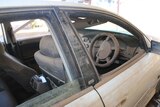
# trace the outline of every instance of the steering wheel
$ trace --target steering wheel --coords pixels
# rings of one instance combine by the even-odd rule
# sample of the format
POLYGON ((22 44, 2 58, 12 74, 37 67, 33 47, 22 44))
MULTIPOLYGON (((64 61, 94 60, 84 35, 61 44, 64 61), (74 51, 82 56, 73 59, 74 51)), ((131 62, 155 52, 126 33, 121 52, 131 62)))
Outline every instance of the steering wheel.
POLYGON ((93 39, 90 46, 89 52, 92 59, 93 60, 95 65, 99 67, 107 67, 113 63, 117 57, 119 53, 119 49, 120 49, 118 40, 116 38, 113 34, 109 33, 100 33, 96 35, 93 39))

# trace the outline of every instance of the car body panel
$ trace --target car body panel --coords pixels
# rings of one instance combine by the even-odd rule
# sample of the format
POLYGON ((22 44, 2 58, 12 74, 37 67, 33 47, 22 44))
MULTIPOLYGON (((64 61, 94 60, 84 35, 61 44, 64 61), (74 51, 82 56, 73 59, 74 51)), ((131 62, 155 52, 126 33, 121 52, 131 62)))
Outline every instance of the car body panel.
POLYGON ((104 107, 104 106, 100 98, 100 97, 94 89, 93 91, 91 91, 84 95, 75 100, 68 104, 63 107, 104 107))
MULTIPOLYGON (((144 55, 141 56, 143 56, 138 62, 134 64, 123 72, 122 72, 114 78, 107 82, 102 85, 99 85, 99 87, 95 87, 96 89, 100 95, 105 105, 106 106, 113 107, 117 107, 121 106, 125 107, 129 107, 133 106, 138 107, 145 107, 154 95, 156 92, 156 87, 159 80, 160 70, 160 66, 158 66, 160 63, 160 57, 158 54, 152 53, 148 53, 144 55), (146 66, 146 68, 144 69, 140 68, 143 66, 146 66), (156 65, 156 69, 154 68, 155 63, 156 65), (152 66, 147 66, 149 65, 151 65, 152 66)), ((98 97, 92 90, 86 94, 76 99, 75 99, 69 103, 66 104, 65 107, 69 107, 80 106, 91 107, 89 106, 98 107, 101 106, 98 104, 100 104, 97 99, 98 97), (92 95, 93 93, 94 97, 92 95), (97 102, 96 104, 94 103, 97 102)), ((104 77, 103 77, 99 84, 106 78, 104 77)))
MULTIPOLYGON (((86 101, 87 100, 84 99, 88 97, 86 95, 90 95, 86 93, 90 93, 90 92, 94 94, 96 92, 93 86, 91 86, 87 88, 82 91, 78 92, 80 93, 75 94, 72 96, 63 100, 64 101, 57 102, 59 103, 54 104, 54 107, 60 107, 69 106, 80 103, 80 102, 76 102, 80 100, 77 99, 81 98, 81 102, 82 104, 82 101, 86 101), (75 103, 72 103, 73 102, 75 103)), ((100 98, 100 97, 98 94, 93 96, 97 97, 97 101, 98 101, 99 104, 98 105, 100 104, 101 105, 99 101, 101 100, 102 101, 100 98), (99 96, 99 99, 98 97, 99 96)), ((94 104, 96 101, 92 99, 93 100, 89 102, 94 104), (92 102, 93 101, 95 102, 92 102)), ((86 99, 88 100, 90 98, 86 99)))
POLYGON ((111 80, 97 88, 97 90, 101 96, 106 106, 112 107, 113 106, 121 106, 126 107, 133 106, 138 106, 142 107, 145 106, 149 99, 150 100, 152 98, 155 93, 155 88, 157 84, 159 79, 158 77, 160 74, 160 56, 156 54, 152 53, 147 53, 144 57, 132 66, 127 69, 123 72, 121 73, 111 80), (146 102, 143 101, 143 97, 145 100, 146 95, 144 94, 148 94, 149 90, 151 94, 146 98, 148 98, 146 102))

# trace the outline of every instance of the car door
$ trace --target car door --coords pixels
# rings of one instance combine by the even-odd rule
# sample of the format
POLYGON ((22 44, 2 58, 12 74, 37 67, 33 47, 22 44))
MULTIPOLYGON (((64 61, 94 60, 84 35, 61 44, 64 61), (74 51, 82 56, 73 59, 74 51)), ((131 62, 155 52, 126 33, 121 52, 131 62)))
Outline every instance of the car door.
POLYGON ((154 95, 156 91, 156 86, 158 82, 159 78, 160 70, 159 63, 160 65, 160 56, 156 54, 152 53, 147 53, 140 57, 140 59, 136 59, 139 61, 135 61, 125 66, 130 66, 127 68, 123 69, 123 71, 119 71, 113 72, 112 71, 113 75, 117 75, 114 78, 108 80, 108 78, 104 76, 104 77, 101 81, 101 82, 96 85, 96 88, 102 97, 105 104, 105 105, 112 106, 121 106, 126 107, 130 106, 145 107, 150 100, 154 95), (122 72, 118 74, 117 74, 118 72, 122 72))
POLYGON ((104 107, 104 105, 100 97, 97 93, 93 87, 90 87, 70 97, 55 104, 54 107, 104 107))
MULTIPOLYGON (((147 105, 147 104, 151 99, 154 95, 156 91, 156 86, 159 80, 160 68, 159 66, 160 62, 160 56, 154 53, 150 53, 145 50, 145 52, 139 55, 134 57, 127 62, 123 65, 118 68, 107 73, 101 76, 101 81, 97 84, 95 86, 96 89, 102 98, 104 102, 105 105, 111 107, 117 107, 121 106, 125 107, 134 106, 143 107, 147 105)), ((130 28, 137 32, 134 32, 130 31, 135 35, 140 34, 142 35, 140 35, 143 39, 139 40, 145 44, 146 43, 144 39, 143 37, 144 35, 137 30, 132 25, 127 22, 125 26, 122 26, 124 25, 119 23, 126 23, 124 22, 126 21, 119 17, 108 15, 111 19, 109 20, 112 20, 112 18, 116 19, 116 23, 115 24, 119 25, 125 29, 130 28), (127 26, 127 28, 124 27, 127 26)))
MULTIPOLYGON (((160 71, 159 63, 160 65, 160 56, 157 54, 148 52, 147 48, 145 51, 143 54, 134 57, 116 70, 111 71, 107 74, 103 75, 101 80, 98 84, 94 85, 98 92, 101 96, 106 106, 114 106, 118 107, 120 106, 127 107, 132 106, 141 107, 145 107, 154 95, 156 91, 156 87, 158 83, 159 79, 160 71)), ((134 27, 130 24, 129 23, 125 25, 140 34, 140 32, 134 27)), ((120 21, 126 21, 121 18, 112 16, 117 20, 117 24, 121 25, 120 24, 120 21)), ((141 33, 143 35, 139 35, 144 39, 139 40, 145 44, 146 44, 146 42, 143 37, 145 35, 141 33)))
MULTIPOLYGON (((103 102, 105 106, 112 107, 117 107, 121 106, 128 107, 137 106, 141 107, 146 106, 147 102, 148 103, 155 93, 155 88, 157 84, 159 79, 160 69, 159 65, 160 63, 160 56, 156 54, 148 52, 146 42, 144 38, 144 34, 142 33, 136 28, 131 24, 122 18, 113 14, 105 12, 106 11, 93 10, 77 9, 69 8, 71 9, 64 8, 63 7, 64 11, 66 9, 66 14, 70 12, 71 13, 76 13, 77 16, 81 13, 83 17, 78 17, 82 19, 79 20, 88 19, 84 16, 88 13, 88 14, 92 14, 92 16, 101 15, 101 16, 106 15, 109 21, 116 23, 121 27, 132 33, 138 37, 141 45, 144 45, 140 48, 144 48, 144 52, 141 54, 135 56, 127 62, 125 63, 121 66, 111 71, 110 72, 100 76, 101 79, 99 83, 97 83, 94 87, 101 97, 103 102)), ((73 23, 77 20, 68 19, 73 23)), ((75 32, 77 33, 76 29, 72 26, 75 32)), ((79 100, 77 99, 77 101, 81 101, 79 100)), ((78 27, 79 28, 82 26, 78 27)))

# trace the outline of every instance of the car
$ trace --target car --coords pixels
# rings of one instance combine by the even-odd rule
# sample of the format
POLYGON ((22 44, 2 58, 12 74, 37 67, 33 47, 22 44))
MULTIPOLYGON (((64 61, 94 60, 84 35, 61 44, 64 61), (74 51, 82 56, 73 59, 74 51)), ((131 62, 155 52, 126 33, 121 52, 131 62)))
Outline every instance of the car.
POLYGON ((40 1, 18 1, 10 1, 6 2, 0 1, 0 49, 0 107, 51 107, 49 106, 59 107, 63 106, 68 107, 131 107, 159 106, 160 76, 160 42, 157 40, 152 40, 133 25, 122 17, 103 9, 91 6, 58 2, 40 1))

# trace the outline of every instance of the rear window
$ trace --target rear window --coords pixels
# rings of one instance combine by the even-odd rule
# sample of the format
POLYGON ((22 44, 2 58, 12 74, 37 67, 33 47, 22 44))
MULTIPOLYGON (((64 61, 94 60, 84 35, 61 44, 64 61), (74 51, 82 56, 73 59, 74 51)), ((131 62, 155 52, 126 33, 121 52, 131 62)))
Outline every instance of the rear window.
POLYGON ((20 40, 29 39, 33 38, 40 37, 48 35, 50 35, 50 32, 48 27, 45 21, 44 21, 40 19, 35 19, 33 20, 29 20, 17 21, 11 22, 11 25, 13 29, 14 35, 16 40, 20 40))

